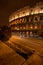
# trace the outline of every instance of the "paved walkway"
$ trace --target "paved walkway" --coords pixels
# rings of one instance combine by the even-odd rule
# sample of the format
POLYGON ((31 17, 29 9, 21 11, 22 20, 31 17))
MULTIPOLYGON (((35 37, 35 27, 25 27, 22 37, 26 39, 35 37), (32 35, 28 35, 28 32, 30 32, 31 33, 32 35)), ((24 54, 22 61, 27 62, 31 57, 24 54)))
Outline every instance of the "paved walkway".
POLYGON ((9 47, 7 45, 0 41, 0 65, 20 65, 26 60, 22 57, 9 47))

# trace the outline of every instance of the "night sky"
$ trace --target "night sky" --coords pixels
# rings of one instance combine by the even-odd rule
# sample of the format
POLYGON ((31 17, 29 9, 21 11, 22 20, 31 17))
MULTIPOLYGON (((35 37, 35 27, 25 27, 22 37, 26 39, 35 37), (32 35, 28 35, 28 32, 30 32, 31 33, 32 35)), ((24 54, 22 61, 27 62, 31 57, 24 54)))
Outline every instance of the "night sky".
POLYGON ((24 7, 25 6, 30 5, 31 7, 35 5, 37 1, 38 2, 43 2, 43 0, 0 0, 0 25, 7 24, 9 19, 10 14, 14 12, 14 11, 18 11, 17 10, 24 7))

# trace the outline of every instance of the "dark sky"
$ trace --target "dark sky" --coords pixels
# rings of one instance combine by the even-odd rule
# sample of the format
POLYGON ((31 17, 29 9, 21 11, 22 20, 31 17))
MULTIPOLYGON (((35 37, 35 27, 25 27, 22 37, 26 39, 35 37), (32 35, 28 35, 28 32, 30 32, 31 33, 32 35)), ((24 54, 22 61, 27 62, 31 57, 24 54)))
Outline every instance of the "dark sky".
POLYGON ((7 23, 5 24, 7 24, 9 17, 10 14, 19 9, 23 7, 28 5, 33 6, 37 3, 35 2, 40 2, 38 1, 43 2, 43 0, 0 0, 0 25, 3 24, 7 23))

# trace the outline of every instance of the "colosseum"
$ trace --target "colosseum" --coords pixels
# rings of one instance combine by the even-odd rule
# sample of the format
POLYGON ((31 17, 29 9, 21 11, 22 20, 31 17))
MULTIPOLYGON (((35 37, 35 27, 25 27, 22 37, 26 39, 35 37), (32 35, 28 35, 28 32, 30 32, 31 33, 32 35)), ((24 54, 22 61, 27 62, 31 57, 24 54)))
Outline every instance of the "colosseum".
POLYGON ((13 32, 18 35, 21 35, 27 37, 36 37, 40 36, 43 32, 43 3, 39 2, 41 3, 36 3, 36 5, 34 7, 26 6, 23 8, 18 10, 10 15, 9 20, 10 25, 9 25, 11 28, 12 32, 13 32))

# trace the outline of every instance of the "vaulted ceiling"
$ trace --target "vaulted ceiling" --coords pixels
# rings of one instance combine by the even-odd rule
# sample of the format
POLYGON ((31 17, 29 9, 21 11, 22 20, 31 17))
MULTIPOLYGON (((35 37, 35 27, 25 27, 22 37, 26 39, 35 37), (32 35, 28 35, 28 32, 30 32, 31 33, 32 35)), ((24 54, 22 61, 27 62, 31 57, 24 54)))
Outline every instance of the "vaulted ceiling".
MULTIPOLYGON (((34 3, 41 1, 39 0, 1 0, 0 3, 0 25, 5 24, 6 23, 7 25, 10 14, 14 12, 15 11, 16 11, 21 8, 28 5, 33 6, 36 4, 34 3)), ((42 1, 43 1, 43 0, 40 0, 42 1)))

